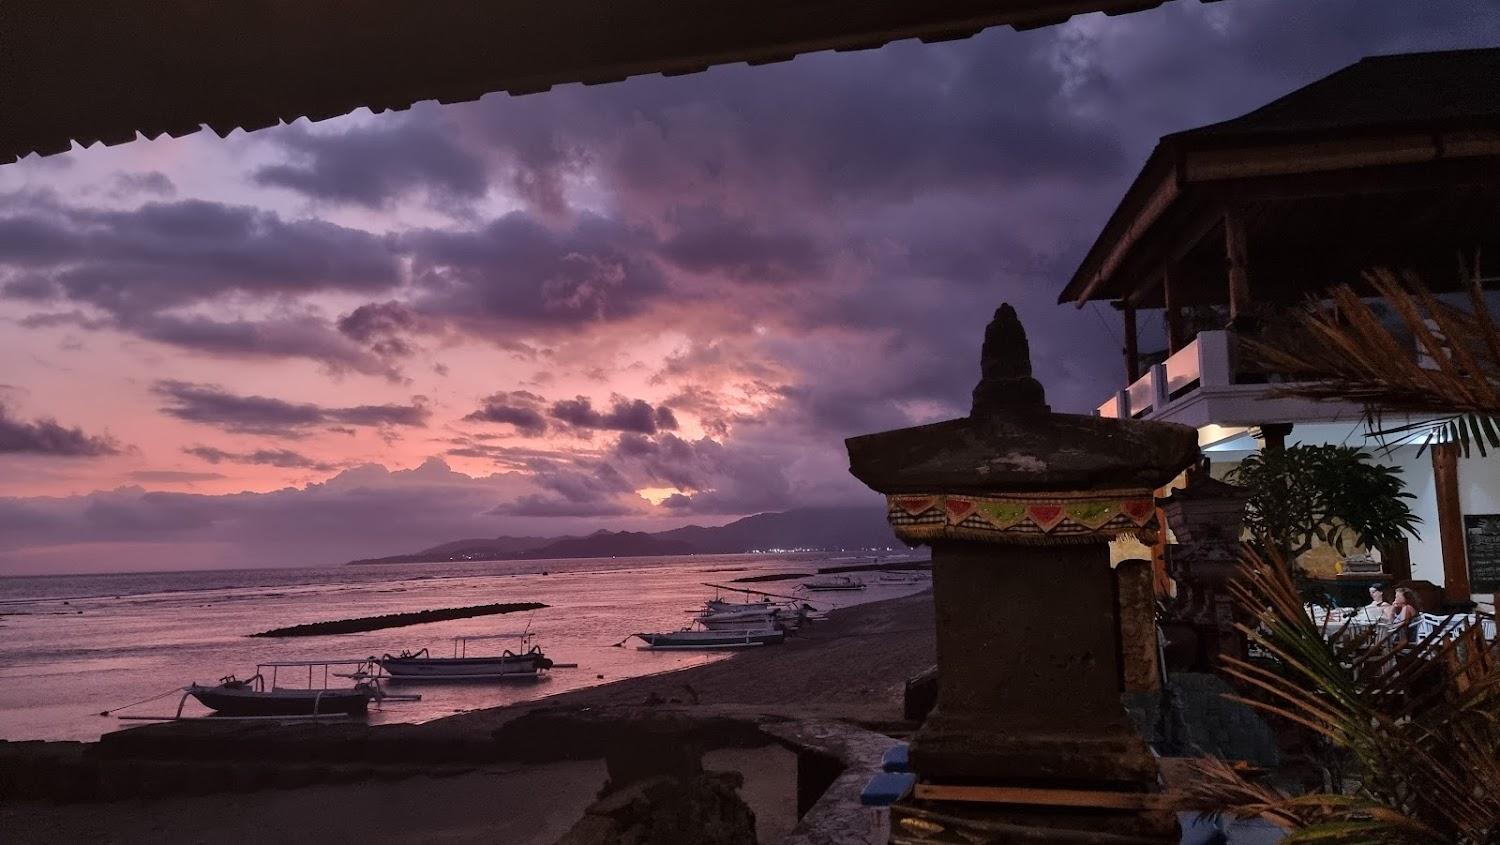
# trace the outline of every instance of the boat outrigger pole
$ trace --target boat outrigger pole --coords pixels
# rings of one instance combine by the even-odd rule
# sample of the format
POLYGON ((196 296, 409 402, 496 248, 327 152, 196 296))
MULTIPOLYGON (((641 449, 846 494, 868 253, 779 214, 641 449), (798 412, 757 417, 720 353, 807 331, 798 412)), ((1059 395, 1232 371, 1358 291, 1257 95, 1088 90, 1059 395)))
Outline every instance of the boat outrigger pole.
POLYGON ((799 602, 804 601, 804 597, 781 595, 746 588, 715 584, 704 582, 703 586, 729 591, 784 599, 799 602))

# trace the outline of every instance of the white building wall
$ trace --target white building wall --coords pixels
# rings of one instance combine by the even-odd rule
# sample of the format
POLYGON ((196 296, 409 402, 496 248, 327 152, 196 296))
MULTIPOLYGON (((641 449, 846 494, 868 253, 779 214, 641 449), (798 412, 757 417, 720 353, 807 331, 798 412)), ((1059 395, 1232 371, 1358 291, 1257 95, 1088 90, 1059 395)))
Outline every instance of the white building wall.
MULTIPOLYGON (((1420 450, 1418 446, 1403 446, 1388 453, 1365 439, 1361 429, 1352 430, 1344 425, 1297 425, 1287 440, 1287 445, 1328 443, 1355 446, 1369 453, 1374 463, 1400 468, 1406 491, 1414 496, 1407 504, 1419 520, 1420 538, 1409 538, 1413 578, 1441 585, 1445 582, 1441 543, 1439 534, 1435 483, 1430 451, 1420 450)), ((1500 453, 1481 458, 1475 451, 1469 458, 1459 458, 1458 465, 1461 510, 1465 514, 1500 514, 1500 453)), ((1206 452, 1216 466, 1226 469, 1250 454, 1250 449, 1242 448, 1254 442, 1243 436, 1216 447, 1207 447, 1206 452)), ((1474 600, 1490 602, 1490 596, 1480 593, 1474 600)))
POLYGON ((1401 468, 1407 491, 1416 497, 1407 503, 1419 520, 1420 539, 1409 538, 1410 554, 1414 579, 1429 581, 1440 586, 1445 582, 1441 545, 1438 528, 1436 490, 1430 452, 1423 451, 1418 458, 1418 447, 1401 447, 1388 456, 1377 449, 1369 449, 1375 463, 1401 468))

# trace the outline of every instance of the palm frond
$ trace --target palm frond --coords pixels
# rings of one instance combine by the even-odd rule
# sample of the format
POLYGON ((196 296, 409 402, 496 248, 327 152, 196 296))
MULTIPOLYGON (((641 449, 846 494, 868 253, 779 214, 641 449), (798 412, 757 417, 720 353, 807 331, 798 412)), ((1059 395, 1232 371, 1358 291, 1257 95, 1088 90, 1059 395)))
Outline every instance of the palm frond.
POLYGON ((1458 633, 1442 629, 1417 643, 1394 647, 1383 633, 1320 626, 1308 615, 1287 564, 1277 557, 1262 558, 1247 550, 1232 592, 1246 620, 1240 630, 1274 659, 1269 663, 1226 658, 1221 669, 1243 685, 1238 700, 1312 730, 1353 755, 1359 765, 1359 787, 1351 794, 1319 794, 1289 797, 1247 781, 1226 764, 1205 762, 1198 768, 1188 794, 1191 806, 1210 807, 1239 816, 1262 816, 1292 831, 1288 843, 1443 843, 1476 845, 1500 839, 1500 644, 1488 644, 1472 628, 1458 633))
POLYGON ((1468 310, 1443 302, 1413 276, 1400 277, 1385 269, 1365 273, 1366 281, 1396 315, 1421 355, 1413 356, 1411 346, 1394 332, 1350 285, 1339 286, 1330 292, 1331 308, 1305 312, 1296 317, 1298 342, 1270 342, 1241 337, 1239 347, 1253 365, 1292 379, 1276 388, 1277 394, 1356 403, 1365 406, 1370 435, 1393 446, 1407 443, 1456 442, 1467 457, 1476 448, 1482 456, 1500 445, 1500 329, 1489 312, 1478 276, 1470 277, 1468 310), (1417 424, 1384 428, 1381 417, 1391 412, 1425 417, 1417 424))

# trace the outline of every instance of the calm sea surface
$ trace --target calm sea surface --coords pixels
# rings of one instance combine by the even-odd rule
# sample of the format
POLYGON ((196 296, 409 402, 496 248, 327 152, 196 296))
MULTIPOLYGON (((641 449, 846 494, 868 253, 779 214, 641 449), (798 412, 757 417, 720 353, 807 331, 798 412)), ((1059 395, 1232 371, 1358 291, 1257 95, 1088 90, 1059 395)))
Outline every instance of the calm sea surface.
MULTIPOLYGON (((437 656, 452 654, 452 638, 531 629, 548 655, 558 662, 577 662, 577 669, 556 669, 546 679, 498 684, 402 685, 393 691, 421 693, 421 702, 390 702, 370 717, 373 722, 420 722, 470 710, 527 700, 628 677, 660 672, 726 658, 724 653, 652 652, 612 646, 633 632, 673 630, 687 624, 689 612, 714 593, 703 582, 721 583, 751 575, 813 572, 816 567, 859 562, 845 555, 732 555, 401 565, 0 578, 0 739, 90 739, 131 724, 98 713, 194 682, 213 683, 226 674, 250 677, 260 661, 352 659, 427 647, 437 656), (538 611, 431 623, 364 633, 281 639, 248 638, 251 633, 293 624, 436 608, 527 601, 549 604, 538 611)), ((814 593, 808 600, 823 610, 908 594, 921 587, 879 584, 873 572, 859 574, 871 586, 860 593, 814 593)), ((180 693, 126 710, 122 714, 154 715, 174 712, 180 693)), ((792 595, 798 579, 745 586, 792 595)), ((470 653, 495 653, 514 642, 471 643, 470 653)), ((207 713, 190 699, 184 715, 207 713)))

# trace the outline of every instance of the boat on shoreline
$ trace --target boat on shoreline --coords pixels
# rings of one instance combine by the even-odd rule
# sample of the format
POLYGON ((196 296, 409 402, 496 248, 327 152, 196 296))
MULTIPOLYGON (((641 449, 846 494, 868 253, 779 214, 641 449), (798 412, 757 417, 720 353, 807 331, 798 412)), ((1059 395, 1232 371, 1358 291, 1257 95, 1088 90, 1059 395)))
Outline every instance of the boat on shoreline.
POLYGON ((636 633, 631 636, 640 639, 647 644, 639 647, 643 650, 712 650, 756 647, 783 643, 785 632, 769 628, 737 630, 700 630, 686 629, 674 632, 656 633, 636 633))
POLYGON ((931 572, 919 570, 896 570, 881 572, 877 577, 877 582, 881 584, 911 584, 924 583, 931 580, 931 572))
MULTIPOLYGON (((241 680, 233 675, 223 677, 217 685, 190 684, 183 688, 183 702, 190 696, 214 712, 216 717, 249 718, 349 716, 358 717, 366 715, 370 700, 384 697, 369 660, 333 660, 276 662, 257 665, 255 675, 241 680), (307 687, 284 687, 279 684, 280 670, 285 669, 307 669, 307 687), (335 677, 351 678, 355 683, 349 687, 331 688, 328 683, 335 677), (340 674, 333 671, 334 666, 354 665, 353 672, 340 674), (322 666, 322 686, 316 686, 316 670, 322 666), (264 673, 269 669, 272 675, 268 684, 264 673)), ((180 701, 176 718, 181 718, 182 705, 180 701)))
POLYGON ((387 674, 391 682, 430 681, 472 681, 534 679, 555 665, 533 641, 533 635, 524 631, 520 634, 502 634, 454 638, 452 657, 434 657, 426 647, 414 652, 404 651, 395 656, 388 654, 374 660, 387 674), (504 649, 500 655, 468 656, 467 651, 468 642, 492 639, 519 639, 518 651, 504 649))
POLYGON ((219 715, 238 717, 263 717, 332 715, 363 716, 367 713, 369 701, 376 696, 373 685, 362 682, 349 689, 293 689, 279 688, 265 689, 262 676, 258 674, 244 681, 228 675, 216 686, 190 684, 185 692, 219 715))
POLYGON ((859 580, 846 575, 829 575, 804 582, 799 588, 810 591, 856 591, 866 589, 866 584, 859 580))
POLYGON ((813 607, 799 598, 749 589, 707 583, 703 586, 745 595, 745 601, 730 601, 720 598, 718 593, 706 602, 701 610, 695 611, 697 623, 709 630, 734 630, 775 629, 793 633, 808 621, 813 607), (750 601, 752 595, 762 597, 757 601, 750 601))

